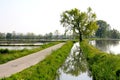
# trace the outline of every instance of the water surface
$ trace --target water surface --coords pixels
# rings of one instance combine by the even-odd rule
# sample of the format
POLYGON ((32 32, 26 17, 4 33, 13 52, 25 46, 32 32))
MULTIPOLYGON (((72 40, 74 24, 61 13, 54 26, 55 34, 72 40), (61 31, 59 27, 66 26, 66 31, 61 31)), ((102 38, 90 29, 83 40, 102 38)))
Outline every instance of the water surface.
POLYGON ((39 47, 37 46, 0 46, 0 49, 5 49, 14 50, 18 50, 27 49, 31 49, 39 47))
POLYGON ((84 56, 83 55, 81 50, 80 49, 79 43, 78 42, 74 44, 71 50, 70 54, 67 58, 64 64, 60 67, 58 71, 58 75, 56 79, 57 80, 92 80, 92 77, 90 77, 90 73, 87 66, 87 62, 84 56))
POLYGON ((46 44, 44 43, 0 43, 0 49, 5 49, 14 50, 18 50, 27 49, 31 49, 39 47, 41 45, 46 44))
POLYGON ((97 48, 105 52, 109 53, 120 54, 120 41, 118 40, 92 40, 94 41, 90 41, 90 45, 91 44, 97 48))

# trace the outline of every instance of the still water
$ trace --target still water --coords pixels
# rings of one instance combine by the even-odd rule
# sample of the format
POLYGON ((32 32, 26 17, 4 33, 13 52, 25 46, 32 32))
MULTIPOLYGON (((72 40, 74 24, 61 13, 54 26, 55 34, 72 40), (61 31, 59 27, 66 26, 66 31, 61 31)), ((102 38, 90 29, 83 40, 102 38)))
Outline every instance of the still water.
POLYGON ((8 46, 12 45, 16 46, 14 45, 18 46, 16 45, 20 46, 29 45, 27 46, 31 45, 35 46, 39 45, 43 45, 45 43, 41 43, 37 42, 38 43, 0 43, 0 46, 4 45, 8 45, 8 46))
POLYGON ((0 43, 0 49, 4 49, 15 50, 21 50, 25 48, 26 49, 31 49, 39 47, 39 46, 45 44, 43 43, 0 43))
POLYGON ((57 73, 58 73, 58 77, 57 75, 56 80, 92 80, 92 76, 91 78, 90 73, 87 66, 87 62, 84 56, 83 55, 81 50, 80 49, 79 43, 78 42, 74 44, 71 50, 70 54, 67 58, 65 62, 59 69, 57 73))
POLYGON ((105 52, 109 53, 120 54, 120 41, 118 40, 92 40, 94 41, 90 41, 90 45, 91 44, 97 48, 105 52))
POLYGON ((27 49, 31 49, 39 47, 37 46, 0 46, 0 49, 5 49, 14 50, 18 50, 27 49))

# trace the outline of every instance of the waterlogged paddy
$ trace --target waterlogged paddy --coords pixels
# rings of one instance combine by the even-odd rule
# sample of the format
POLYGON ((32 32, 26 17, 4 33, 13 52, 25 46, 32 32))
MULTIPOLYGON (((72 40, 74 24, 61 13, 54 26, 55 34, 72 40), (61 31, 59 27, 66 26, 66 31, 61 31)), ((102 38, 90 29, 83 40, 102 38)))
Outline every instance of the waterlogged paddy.
POLYGON ((59 69, 57 73, 58 73, 58 77, 57 75, 56 80, 92 80, 92 78, 89 73, 90 73, 88 69, 86 60, 82 53, 82 51, 80 49, 79 43, 78 42, 74 44, 71 50, 70 54, 67 58, 65 62, 59 69))
POLYGON ((91 44, 97 48, 105 52, 109 53, 120 54, 120 41, 118 40, 92 40, 94 41, 90 41, 90 45, 91 44))
POLYGON ((14 50, 18 50, 27 49, 31 49, 39 47, 39 46, 45 44, 43 43, 1 43, 0 45, 0 49, 5 49, 14 50))
POLYGON ((0 46, 0 49, 5 49, 14 50, 18 50, 27 49, 31 49, 39 47, 37 46, 0 46))

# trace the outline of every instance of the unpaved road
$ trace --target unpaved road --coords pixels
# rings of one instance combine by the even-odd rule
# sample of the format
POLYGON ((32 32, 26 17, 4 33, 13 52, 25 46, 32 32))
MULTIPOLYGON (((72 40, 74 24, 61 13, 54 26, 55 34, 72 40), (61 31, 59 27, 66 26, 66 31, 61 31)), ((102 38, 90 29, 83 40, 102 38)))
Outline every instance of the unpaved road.
POLYGON ((15 60, 10 61, 4 64, 1 64, 0 67, 0 78, 7 77, 11 76, 11 75, 21 71, 31 66, 36 64, 41 61, 54 50, 56 50, 62 46, 62 45, 66 43, 61 43, 59 44, 58 44, 43 50, 29 55, 25 56, 21 58, 19 58, 15 60))

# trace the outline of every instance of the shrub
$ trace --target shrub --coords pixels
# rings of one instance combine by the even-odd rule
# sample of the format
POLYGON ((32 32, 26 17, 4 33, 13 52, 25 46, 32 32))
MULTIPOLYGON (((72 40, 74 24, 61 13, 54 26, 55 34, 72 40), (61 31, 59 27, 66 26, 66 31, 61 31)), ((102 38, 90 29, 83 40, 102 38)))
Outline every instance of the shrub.
POLYGON ((0 49, 0 53, 3 54, 9 53, 9 50, 7 49, 0 49))

